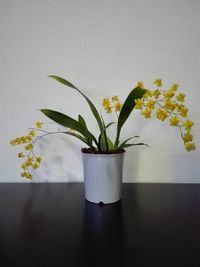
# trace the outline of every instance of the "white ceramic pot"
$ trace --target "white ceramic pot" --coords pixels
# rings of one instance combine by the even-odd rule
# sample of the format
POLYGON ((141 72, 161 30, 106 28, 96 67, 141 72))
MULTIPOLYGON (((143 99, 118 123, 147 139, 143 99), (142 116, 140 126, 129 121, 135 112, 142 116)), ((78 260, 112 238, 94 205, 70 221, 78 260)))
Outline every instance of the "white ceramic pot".
POLYGON ((124 152, 112 154, 94 154, 82 152, 84 178, 85 198, 89 201, 95 203, 103 203, 105 204, 117 202, 121 199, 121 194, 122 178, 123 170, 124 152))

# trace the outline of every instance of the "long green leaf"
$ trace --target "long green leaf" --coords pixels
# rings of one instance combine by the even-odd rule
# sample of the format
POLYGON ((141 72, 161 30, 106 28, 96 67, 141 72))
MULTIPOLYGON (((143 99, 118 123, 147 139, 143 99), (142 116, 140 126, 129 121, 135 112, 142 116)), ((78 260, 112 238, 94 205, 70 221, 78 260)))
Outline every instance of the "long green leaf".
POLYGON ((144 145, 148 147, 148 145, 144 143, 136 143, 134 144, 125 144, 122 148, 121 146, 121 150, 123 148, 127 148, 133 146, 135 146, 144 145))
POLYGON ((77 89, 72 83, 58 76, 54 75, 48 75, 48 77, 52 78, 65 85, 72 88, 77 89))
POLYGON ((119 148, 123 148, 124 145, 129 141, 134 138, 139 138, 139 136, 134 136, 132 137, 131 137, 122 142, 119 146, 119 148))
POLYGON ((67 80, 55 75, 49 75, 48 77, 52 78, 63 84, 72 88, 78 91, 85 99, 89 105, 92 112, 98 124, 100 131, 104 130, 103 129, 103 124, 101 120, 101 118, 96 108, 89 98, 84 94, 76 87, 70 82, 68 81, 67 80))
POLYGON ((143 97, 143 96, 146 92, 146 90, 138 87, 135 87, 130 93, 126 99, 123 105, 119 115, 117 127, 117 133, 115 143, 115 147, 118 147, 119 142, 119 138, 121 130, 122 127, 128 118, 135 106, 135 99, 139 99, 143 97))
POLYGON ((98 148, 98 144, 96 139, 92 133, 87 130, 84 126, 77 121, 70 117, 64 114, 57 111, 52 110, 48 109, 41 109, 40 111, 49 118, 54 121, 61 125, 74 130, 78 132, 83 135, 87 140, 88 138, 94 141, 98 148))

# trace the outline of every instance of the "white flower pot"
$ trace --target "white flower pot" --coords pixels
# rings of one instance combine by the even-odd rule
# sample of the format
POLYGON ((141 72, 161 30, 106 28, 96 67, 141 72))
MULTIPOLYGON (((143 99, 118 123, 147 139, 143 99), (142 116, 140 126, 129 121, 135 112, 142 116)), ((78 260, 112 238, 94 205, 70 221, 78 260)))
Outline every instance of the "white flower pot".
POLYGON ((82 152, 84 178, 85 198, 89 201, 95 203, 103 203, 105 204, 117 202, 121 199, 121 194, 122 178, 123 170, 124 152, 112 154, 94 154, 82 152))

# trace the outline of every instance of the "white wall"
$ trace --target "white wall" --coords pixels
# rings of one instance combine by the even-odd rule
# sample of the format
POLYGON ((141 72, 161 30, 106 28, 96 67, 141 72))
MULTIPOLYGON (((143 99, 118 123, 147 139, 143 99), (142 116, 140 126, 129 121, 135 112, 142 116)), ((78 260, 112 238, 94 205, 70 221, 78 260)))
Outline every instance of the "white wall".
MULTIPOLYGON (((32 126, 37 119, 48 121, 37 109, 42 108, 49 108, 59 110, 73 116, 81 113, 89 120, 90 128, 94 131, 96 127, 87 105, 81 97, 69 89, 47 78, 47 74, 57 74, 70 80, 82 89, 101 109, 100 102, 103 97, 118 94, 123 99, 134 86, 137 81, 144 81, 146 85, 150 86, 155 78, 161 77, 166 87, 175 82, 181 84, 182 91, 186 93, 191 116, 195 123, 194 132, 197 151, 189 153, 185 152, 179 135, 177 131, 159 122, 143 120, 139 115, 131 116, 123 133, 123 137, 129 134, 141 136, 140 140, 149 144, 150 148, 140 147, 128 150, 124 173, 124 181, 133 182, 200 182, 200 155, 199 150, 200 114, 199 110, 200 88, 200 59, 200 1, 196 0, 89 0, 0 0, 0 7, 0 71, 1 75, 0 84, 0 111, 1 117, 0 130, 0 182, 25 182, 20 177, 20 162, 16 155, 19 149, 11 147, 8 143, 11 138, 25 134, 27 128, 32 126)), ((82 181, 82 171, 80 149, 81 143, 69 137, 56 138, 51 137, 40 144, 38 148, 45 158, 44 162, 40 170, 36 173, 34 181, 82 181)))

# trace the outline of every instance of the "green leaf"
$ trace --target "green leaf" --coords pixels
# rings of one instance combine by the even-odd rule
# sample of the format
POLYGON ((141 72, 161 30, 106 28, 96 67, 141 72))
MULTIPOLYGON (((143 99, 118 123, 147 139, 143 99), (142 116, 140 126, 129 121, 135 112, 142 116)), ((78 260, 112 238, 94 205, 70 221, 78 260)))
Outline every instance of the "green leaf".
POLYGON ((52 78, 67 86, 68 86, 76 90, 84 97, 88 104, 98 124, 100 131, 104 130, 103 129, 103 124, 101 120, 101 118, 95 106, 94 105, 86 95, 84 94, 76 87, 70 82, 58 76, 54 75, 49 75, 48 77, 52 78))
POLYGON ((52 110, 48 109, 41 109, 40 111, 49 118, 54 121, 63 126, 74 130, 78 132, 84 136, 86 140, 87 139, 90 139, 94 141, 98 148, 98 144, 96 139, 92 133, 87 130, 84 126, 77 121, 70 117, 57 111, 52 110))
MULTIPOLYGON (((81 125, 87 129, 88 129, 87 126, 87 125, 84 118, 79 114, 78 116, 78 120, 81 125)), ((87 140, 87 144, 91 147, 92 147, 92 140, 88 138, 87 140)))
POLYGON ((103 128, 104 130, 101 131, 102 134, 100 139, 99 140, 99 144, 102 151, 106 151, 108 150, 108 146, 107 135, 106 131, 105 127, 106 127, 105 124, 105 122, 103 118, 102 114, 99 115, 101 115, 102 125, 103 123, 103 128))
POLYGON ((122 147, 120 148, 127 148, 133 146, 135 146, 144 145, 148 147, 148 145, 144 143, 136 143, 134 144, 126 144, 122 147))
POLYGON ((115 147, 118 147, 119 142, 119 138, 121 130, 122 127, 128 118, 135 106, 135 99, 139 99, 143 97, 143 96, 146 92, 146 90, 138 87, 135 87, 130 93, 126 99, 123 105, 119 115, 117 127, 117 133, 115 143, 115 147))
POLYGON ((112 141, 109 137, 107 137, 108 149, 109 151, 114 149, 114 145, 112 141))
POLYGON ((107 124, 102 131, 99 136, 99 144, 103 145, 103 147, 100 148, 104 151, 106 150, 107 152, 108 149, 107 136, 103 134, 106 133, 106 129, 115 123, 116 122, 112 122, 108 124, 107 124), (103 143, 104 139, 106 142, 106 146, 104 146, 104 142, 103 143), (104 137, 104 138, 101 137, 105 136, 104 137))
POLYGON ((131 137, 127 139, 119 145, 119 148, 123 148, 125 144, 129 141, 134 138, 139 138, 139 136, 134 136, 132 137, 131 137))
POLYGON ((65 85, 72 88, 77 89, 72 83, 58 76, 54 75, 49 75, 48 77, 52 78, 65 85))
POLYGON ((83 117, 79 114, 78 116, 78 120, 81 125, 86 128, 87 128, 86 122, 85 121, 83 117))

